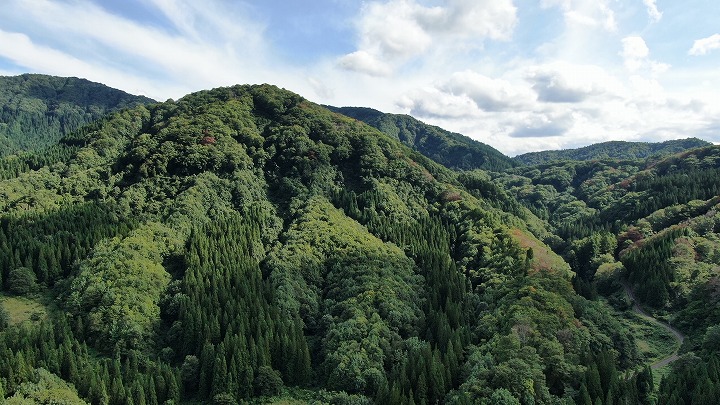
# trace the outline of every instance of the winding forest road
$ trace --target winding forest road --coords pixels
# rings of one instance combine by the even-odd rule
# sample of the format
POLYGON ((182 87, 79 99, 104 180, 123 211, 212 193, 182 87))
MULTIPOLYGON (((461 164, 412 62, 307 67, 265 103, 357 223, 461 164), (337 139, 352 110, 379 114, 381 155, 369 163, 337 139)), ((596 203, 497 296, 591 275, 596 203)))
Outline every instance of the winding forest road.
POLYGON ((633 303, 633 311, 642 317, 649 320, 665 329, 671 333, 679 344, 677 349, 669 355, 654 362, 651 366, 653 370, 661 368, 673 362, 679 358, 678 354, 678 350, 686 337, 681 332, 672 326, 653 317, 649 314, 639 305, 634 293, 627 282, 621 282, 626 293, 633 303))

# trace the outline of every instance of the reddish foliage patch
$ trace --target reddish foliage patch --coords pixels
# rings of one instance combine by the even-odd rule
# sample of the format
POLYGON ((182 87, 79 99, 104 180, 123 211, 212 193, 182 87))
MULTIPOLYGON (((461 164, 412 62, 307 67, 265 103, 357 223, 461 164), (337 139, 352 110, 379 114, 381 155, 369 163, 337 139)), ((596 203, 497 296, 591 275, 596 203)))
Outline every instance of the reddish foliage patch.
POLYGON ((622 181, 621 181, 618 185, 624 189, 628 189, 631 183, 631 181, 630 179, 626 179, 622 181))
POLYGON ((462 200, 462 197, 459 192, 455 191, 445 191, 443 194, 443 198, 446 202, 450 202, 462 200))
POLYGON ((205 145, 214 145, 216 142, 216 138, 212 136, 205 136, 200 140, 200 144, 205 145))

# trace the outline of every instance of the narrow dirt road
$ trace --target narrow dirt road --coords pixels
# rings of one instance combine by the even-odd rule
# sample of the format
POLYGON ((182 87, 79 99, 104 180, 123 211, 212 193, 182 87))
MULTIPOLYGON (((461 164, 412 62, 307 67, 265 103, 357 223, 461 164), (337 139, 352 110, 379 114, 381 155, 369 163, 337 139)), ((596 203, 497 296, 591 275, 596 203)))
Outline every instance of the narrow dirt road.
MULTIPOLYGON (((650 315, 639 305, 634 293, 627 282, 623 282, 622 285, 626 293, 633 303, 633 311, 642 317, 660 326, 670 332, 678 342, 678 348, 683 343, 685 336, 678 330, 672 326, 655 318, 650 315)), ((672 354, 658 360, 650 365, 653 370, 661 368, 673 362, 678 359, 678 349, 676 349, 672 354)))

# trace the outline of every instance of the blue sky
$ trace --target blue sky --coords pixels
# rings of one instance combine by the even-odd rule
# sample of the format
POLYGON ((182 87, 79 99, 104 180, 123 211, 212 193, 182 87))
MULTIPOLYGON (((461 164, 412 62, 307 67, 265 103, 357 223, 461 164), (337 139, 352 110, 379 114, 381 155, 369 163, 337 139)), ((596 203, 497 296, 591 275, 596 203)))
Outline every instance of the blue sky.
POLYGON ((179 97, 196 90, 242 83, 272 83, 296 92, 313 101, 340 106, 369 106, 386 112, 407 113, 429 123, 473 137, 511 155, 536 150, 576 147, 608 140, 658 141, 695 136, 714 142, 720 142, 720 9, 714 0, 414 0, 143 0, 3 0, 0 6, 0 76, 30 72, 80 77, 160 100, 179 97))

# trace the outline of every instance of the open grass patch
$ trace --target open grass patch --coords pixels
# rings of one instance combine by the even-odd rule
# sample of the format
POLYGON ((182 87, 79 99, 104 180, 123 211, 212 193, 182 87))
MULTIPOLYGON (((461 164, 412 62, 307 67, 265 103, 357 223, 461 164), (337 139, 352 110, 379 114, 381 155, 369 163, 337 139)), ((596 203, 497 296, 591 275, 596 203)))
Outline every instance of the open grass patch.
POLYGON ((657 389, 660 385, 662 378, 666 376, 670 373, 671 369, 671 364, 666 365, 666 366, 653 370, 653 375, 654 385, 657 389))
POLYGON ((635 338, 640 352, 646 363, 653 363, 670 355, 678 349, 678 343, 674 336, 667 330, 656 322, 632 312, 628 311, 623 314, 620 318, 623 323, 631 332, 635 338))
POLYGON ((25 297, 7 296, 0 295, 0 303, 8 314, 9 316, 9 325, 17 325, 26 322, 39 322, 47 317, 47 308, 37 299, 25 297))
POLYGON ((571 274, 571 270, 568 264, 558 255, 529 232, 516 228, 512 228, 510 233, 515 241, 524 249, 532 249, 532 258, 530 262, 531 271, 552 271, 556 272, 561 271, 569 275, 571 274))

